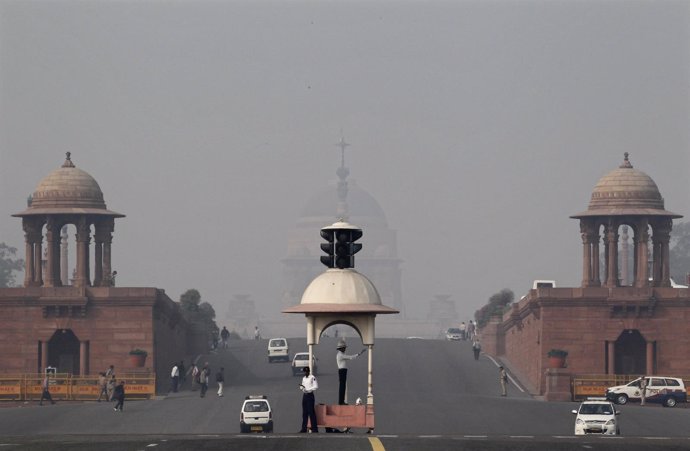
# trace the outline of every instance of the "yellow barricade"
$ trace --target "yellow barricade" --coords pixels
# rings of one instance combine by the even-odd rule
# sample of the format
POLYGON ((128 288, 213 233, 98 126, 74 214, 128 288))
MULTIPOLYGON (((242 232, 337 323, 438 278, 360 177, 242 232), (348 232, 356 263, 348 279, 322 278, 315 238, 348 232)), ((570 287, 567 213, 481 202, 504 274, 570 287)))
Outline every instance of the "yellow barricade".
MULTIPOLYGON (((65 373, 51 374, 49 390, 52 398, 56 400, 96 400, 101 392, 98 376, 76 376, 65 373)), ((41 374, 31 374, 11 375, 0 375, 0 401, 38 401, 41 397, 43 391, 42 384, 45 376, 41 374)), ((127 399, 152 399, 155 395, 155 373, 138 373, 134 374, 120 374, 116 381, 125 381, 125 391, 127 399)))

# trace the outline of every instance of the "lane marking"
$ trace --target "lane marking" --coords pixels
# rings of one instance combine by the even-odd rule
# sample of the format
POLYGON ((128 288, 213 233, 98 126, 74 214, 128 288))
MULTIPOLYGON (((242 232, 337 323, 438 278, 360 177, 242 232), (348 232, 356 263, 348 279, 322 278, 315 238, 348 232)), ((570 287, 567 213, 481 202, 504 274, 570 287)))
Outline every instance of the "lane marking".
POLYGON ((467 438, 488 438, 488 436, 484 435, 465 435, 462 437, 467 438))
POLYGON ((385 451, 385 449, 382 443, 378 437, 368 437, 370 443, 372 448, 372 451, 385 451))
POLYGON ((508 436, 511 438, 534 438, 534 436, 508 436))
POLYGON ((145 446, 148 447, 155 447, 159 445, 157 443, 153 443, 145 446))

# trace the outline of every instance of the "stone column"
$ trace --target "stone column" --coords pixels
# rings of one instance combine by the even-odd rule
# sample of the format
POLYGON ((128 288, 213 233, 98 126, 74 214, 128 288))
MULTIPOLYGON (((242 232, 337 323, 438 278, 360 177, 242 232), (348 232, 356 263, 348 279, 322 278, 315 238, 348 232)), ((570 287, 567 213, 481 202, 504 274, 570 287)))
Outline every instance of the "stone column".
POLYGON ((60 253, 60 277, 62 286, 69 286, 68 245, 68 237, 67 226, 63 226, 61 230, 60 253))
POLYGON ((628 276, 629 270, 628 260, 629 258, 629 243, 628 226, 624 225, 622 228, 621 241, 621 286, 630 286, 630 281, 628 276))
POLYGON ((646 341, 646 375, 654 375, 654 341, 646 341))
POLYGON ((111 256, 112 235, 114 228, 114 219, 110 218, 107 222, 101 224, 103 248, 103 285, 112 285, 111 280, 112 271, 111 256))
POLYGON ((23 227, 25 234, 25 273, 24 286, 29 286, 33 285, 34 277, 35 279, 34 272, 35 267, 33 258, 34 258, 33 246, 34 234, 34 228, 27 218, 23 218, 23 227))
POLYGON ((600 251, 600 243, 599 226, 594 223, 595 229, 592 233, 592 239, 591 237, 592 246, 592 286, 601 286, 600 269, 600 259, 599 255, 600 251))
POLYGON ((54 218, 49 217, 46 224, 46 247, 47 251, 46 272, 44 282, 44 286, 49 287, 53 287, 59 285, 58 269, 56 265, 57 259, 56 252, 59 252, 58 244, 59 236, 59 229, 56 224, 54 218))
POLYGON ((42 265, 42 235, 40 231, 35 237, 34 246, 33 248, 34 252, 33 260, 34 266, 34 276, 33 285, 38 286, 43 286, 42 265))
POLYGON ((80 351, 79 374, 84 377, 87 373, 88 346, 88 341, 80 341, 80 351))
POLYGON ((48 342, 46 341, 42 341, 41 344, 41 363, 40 361, 41 368, 41 372, 43 372, 48 365, 49 360, 48 349, 48 342))
POLYGON ((372 405, 374 404, 373 391, 373 345, 367 345, 368 349, 368 369, 367 378, 368 382, 367 404, 372 405))
POLYGON ((639 288, 649 286, 648 263, 648 247, 649 233, 647 229, 648 226, 647 219, 641 220, 638 228, 638 232, 635 237, 635 241, 637 245, 637 275, 635 283, 635 286, 639 288))
POLYGON ((654 233, 653 237, 655 245, 655 251, 654 260, 656 272, 655 277, 656 286, 667 287, 671 287, 670 276, 670 234, 672 227, 672 219, 665 218, 654 225, 654 233))
POLYGON ((606 264, 607 270, 607 275, 606 286, 610 288, 618 286, 618 273, 617 269, 618 265, 618 254, 617 250, 618 244, 618 235, 615 223, 611 220, 607 226, 606 236, 607 240, 607 260, 606 264))
POLYGON ((582 287, 588 287, 592 285, 592 253, 590 237, 591 237, 590 229, 589 225, 584 220, 580 220, 580 227, 583 246, 583 276, 581 284, 582 287))
POLYGON ((615 375, 615 342, 609 340, 607 343, 608 354, 607 369, 607 374, 611 375, 615 375))
POLYGON ((81 218, 77 225, 77 229, 76 240, 77 244, 76 261, 76 273, 75 286, 80 287, 85 287, 90 285, 89 277, 88 254, 90 238, 90 226, 85 218, 81 218))

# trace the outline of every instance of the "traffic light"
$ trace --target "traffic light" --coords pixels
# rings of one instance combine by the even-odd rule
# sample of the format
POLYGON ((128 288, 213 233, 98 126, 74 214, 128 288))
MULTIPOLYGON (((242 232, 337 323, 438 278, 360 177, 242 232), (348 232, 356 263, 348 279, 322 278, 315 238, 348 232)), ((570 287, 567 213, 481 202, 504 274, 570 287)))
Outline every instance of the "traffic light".
POLYGON ((339 222, 321 230, 321 236, 329 242, 322 243, 321 248, 327 255, 321 257, 321 262, 329 268, 337 268, 342 269, 354 267, 354 255, 362 249, 362 244, 354 242, 362 237, 362 230, 347 223, 339 222))
POLYGON ((332 230, 326 229, 321 229, 321 236, 329 242, 320 244, 321 249, 328 255, 319 257, 322 263, 329 268, 334 268, 334 257, 335 253, 334 234, 332 230))

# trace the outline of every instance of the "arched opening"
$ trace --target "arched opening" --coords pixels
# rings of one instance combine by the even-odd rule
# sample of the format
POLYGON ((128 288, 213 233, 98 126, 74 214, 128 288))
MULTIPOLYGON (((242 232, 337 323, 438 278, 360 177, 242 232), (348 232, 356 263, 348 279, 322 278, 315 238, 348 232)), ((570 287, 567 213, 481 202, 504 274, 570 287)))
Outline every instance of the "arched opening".
POLYGON ((69 329, 58 329, 53 335, 48 343, 48 366, 55 367, 59 373, 65 373, 80 374, 80 344, 79 340, 73 332, 69 329))
POLYGON ((638 330, 627 329, 621 333, 615 343, 615 374, 644 374, 646 371, 646 341, 638 330))

